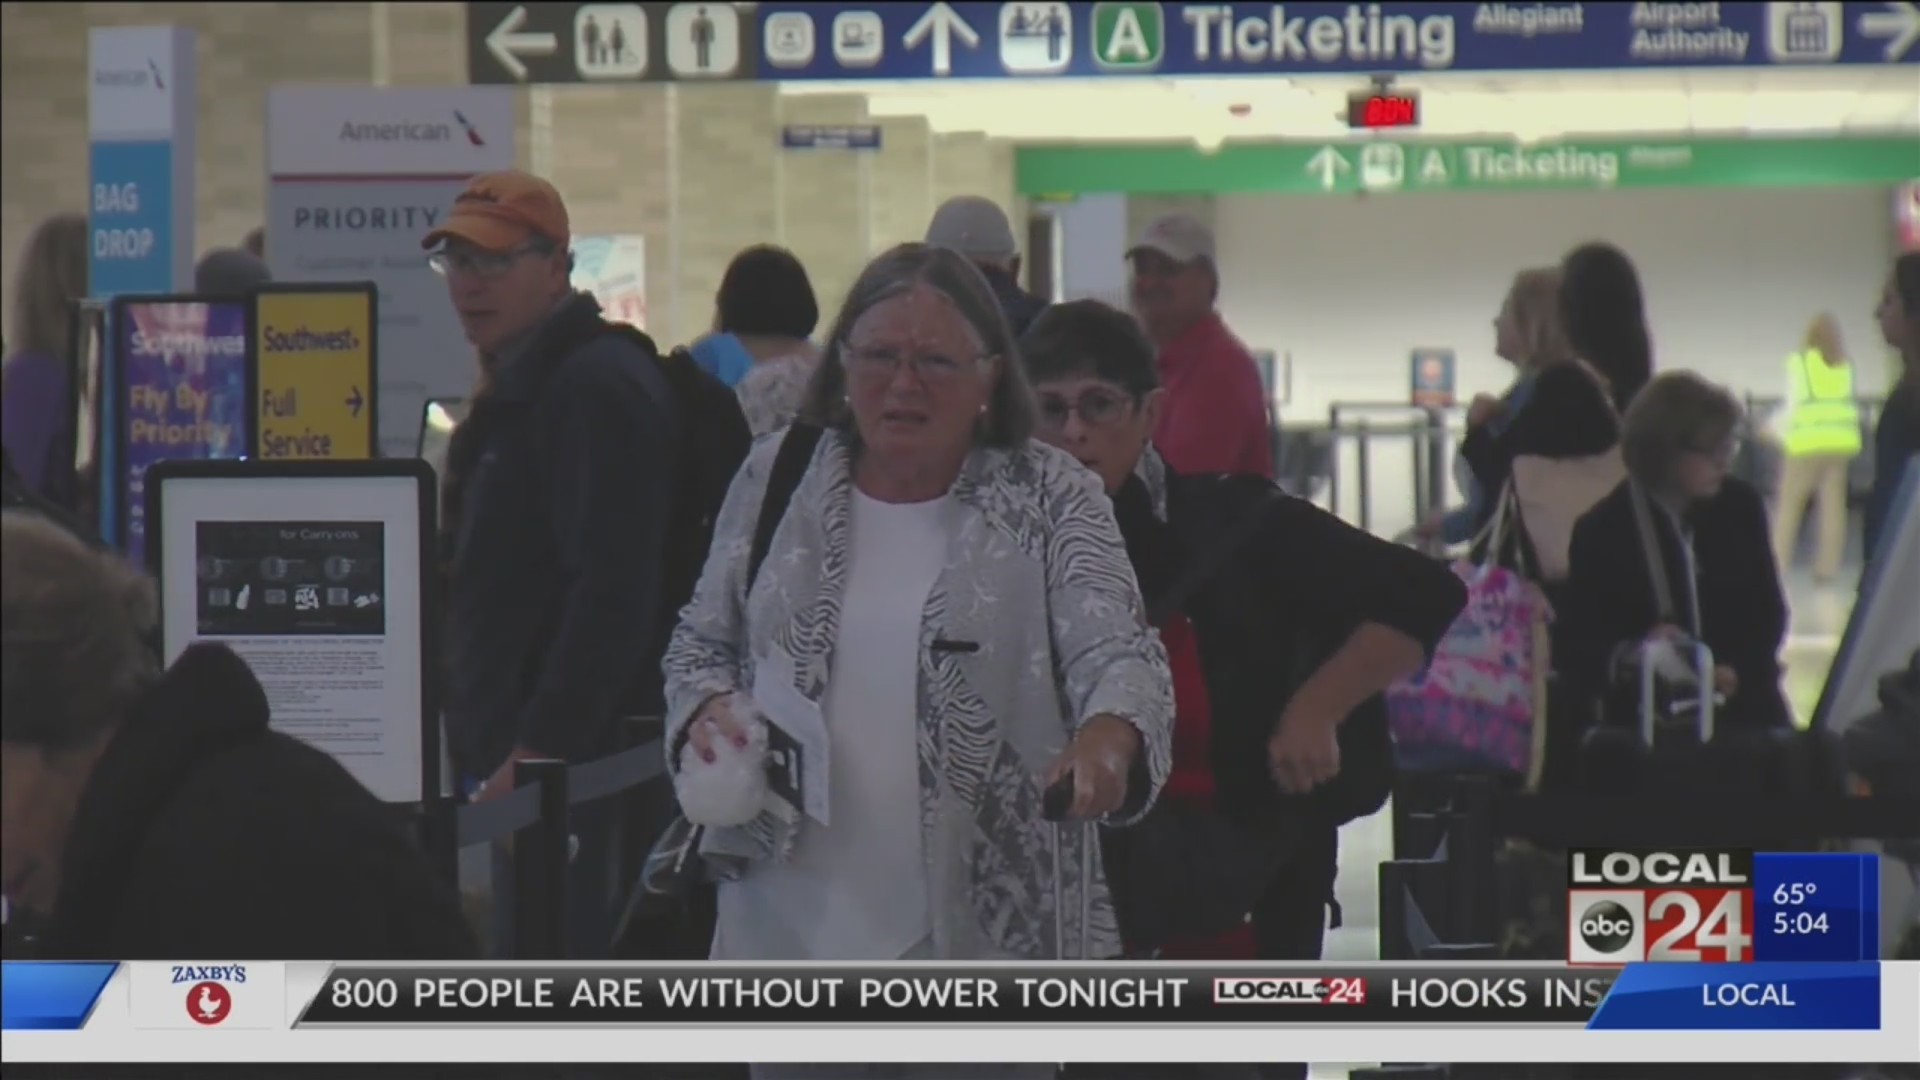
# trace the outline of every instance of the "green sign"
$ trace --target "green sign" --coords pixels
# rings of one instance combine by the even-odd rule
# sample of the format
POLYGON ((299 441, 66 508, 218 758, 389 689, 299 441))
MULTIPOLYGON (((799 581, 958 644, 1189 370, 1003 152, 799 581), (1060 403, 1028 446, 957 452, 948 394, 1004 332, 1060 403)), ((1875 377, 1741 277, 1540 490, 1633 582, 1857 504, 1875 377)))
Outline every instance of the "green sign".
POLYGON ((1152 70, 1158 67, 1164 54, 1164 17, 1161 3, 1136 3, 1102 2, 1093 6, 1093 43, 1095 60, 1102 69, 1119 72, 1152 70))
MULTIPOLYGON (((1212 154, 1184 145, 1097 145, 1024 147, 1016 155, 1020 192, 1035 198, 1097 193, 1224 193, 1329 194, 1528 190, 1607 190, 1615 188, 1889 186, 1920 177, 1920 139, 1908 137, 1568 141, 1528 145, 1498 139, 1449 141, 1381 140, 1229 145, 1212 154)), ((1118 9, 1153 5, 1113 4, 1118 9)))

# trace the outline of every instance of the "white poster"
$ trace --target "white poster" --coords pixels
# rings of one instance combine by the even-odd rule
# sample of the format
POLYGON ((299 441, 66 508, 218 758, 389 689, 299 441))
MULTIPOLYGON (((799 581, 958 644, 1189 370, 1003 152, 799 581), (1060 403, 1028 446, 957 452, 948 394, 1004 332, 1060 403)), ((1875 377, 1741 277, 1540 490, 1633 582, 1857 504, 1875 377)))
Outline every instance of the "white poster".
POLYGON ((628 324, 644 330, 646 326, 645 247, 644 237, 637 235, 576 236, 573 241, 574 267, 572 279, 573 288, 594 294, 608 320, 628 324))
POLYGON ((268 92, 268 254, 274 278, 286 282, 373 281, 379 288, 378 362, 380 442, 384 456, 411 456, 418 441, 423 406, 429 397, 465 397, 476 378, 475 359, 455 316, 444 281, 428 265, 420 241, 443 218, 471 175, 515 167, 513 91, 510 87, 386 88, 355 86, 276 86, 268 92))
POLYGON ((266 477, 169 477, 162 481, 159 527, 163 638, 167 664, 195 642, 222 642, 245 660, 266 691, 273 727, 333 756, 383 802, 418 802, 422 796, 423 706, 420 479, 412 476, 290 477, 278 474, 266 477))

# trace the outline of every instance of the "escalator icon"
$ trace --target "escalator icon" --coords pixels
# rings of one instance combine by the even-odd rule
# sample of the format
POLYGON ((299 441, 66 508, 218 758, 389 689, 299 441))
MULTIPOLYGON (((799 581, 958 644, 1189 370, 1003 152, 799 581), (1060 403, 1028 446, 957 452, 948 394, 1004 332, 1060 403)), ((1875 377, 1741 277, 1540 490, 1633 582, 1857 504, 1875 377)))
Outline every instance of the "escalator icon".
POLYGON ((1406 163, 1404 150, 1400 145, 1389 143, 1374 143, 1363 147, 1359 159, 1359 177, 1362 188, 1366 190, 1388 190, 1400 188, 1405 182, 1406 163))

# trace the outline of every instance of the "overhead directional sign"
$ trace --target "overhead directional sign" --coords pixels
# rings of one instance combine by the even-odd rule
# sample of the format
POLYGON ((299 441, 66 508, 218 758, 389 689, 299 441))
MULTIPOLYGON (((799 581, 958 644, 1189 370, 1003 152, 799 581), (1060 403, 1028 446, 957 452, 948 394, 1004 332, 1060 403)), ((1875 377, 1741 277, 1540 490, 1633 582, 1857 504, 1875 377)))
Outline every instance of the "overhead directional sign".
POLYGON ((1171 76, 1462 71, 1920 64, 1920 2, 1738 3, 1178 3, 1017 1, 1006 3, 762 3, 757 10, 761 78, 784 80, 1086 77, 1149 74, 1171 76))
POLYGON ((1015 157, 1020 192, 1036 198, 1108 192, 1329 194, 1535 190, 1601 190, 1614 188, 1892 186, 1920 173, 1920 144, 1910 137, 1854 138, 1576 140, 1534 145, 1495 139, 1450 141, 1424 140, 1230 145, 1214 153, 1173 145, 1022 147, 1015 157))
POLYGON ((478 83, 541 84, 557 83, 731 80, 755 78, 760 48, 752 42, 753 20, 734 3, 706 3, 467 3, 469 82, 478 83))

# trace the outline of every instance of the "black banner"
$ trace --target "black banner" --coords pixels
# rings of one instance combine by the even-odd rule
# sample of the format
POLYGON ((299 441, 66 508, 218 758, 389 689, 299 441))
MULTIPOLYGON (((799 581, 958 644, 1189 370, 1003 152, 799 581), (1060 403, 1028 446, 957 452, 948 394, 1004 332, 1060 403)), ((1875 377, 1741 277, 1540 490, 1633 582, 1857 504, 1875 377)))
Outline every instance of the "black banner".
POLYGON ((810 966, 662 965, 342 967, 332 972, 298 1022, 307 1025, 569 1024, 682 1026, 691 1024, 1044 1025, 1422 1023, 1585 1024, 1612 984, 1614 971, 1534 965, 1280 966, 1195 966, 1167 963, 1093 965, 984 965, 810 966))

